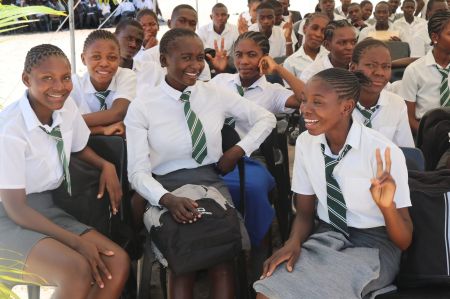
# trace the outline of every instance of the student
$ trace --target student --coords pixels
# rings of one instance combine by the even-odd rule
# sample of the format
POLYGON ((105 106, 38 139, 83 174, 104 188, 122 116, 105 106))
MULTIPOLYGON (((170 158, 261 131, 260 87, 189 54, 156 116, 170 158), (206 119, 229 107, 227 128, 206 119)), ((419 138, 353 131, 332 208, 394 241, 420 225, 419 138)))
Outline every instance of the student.
POLYGON ((328 54, 328 52, 322 45, 324 38, 324 31, 329 21, 328 16, 322 13, 313 13, 306 18, 304 29, 304 36, 305 40, 302 46, 293 54, 284 61, 283 66, 298 78, 300 78, 302 71, 316 59, 328 54))
POLYGON ((253 24, 255 24, 257 21, 257 17, 256 10, 262 1, 263 0, 248 0, 248 11, 243 12, 240 16, 239 19, 240 24, 243 20, 247 24, 247 28, 253 24))
MULTIPOLYGON (((171 19, 168 20, 168 27, 171 29, 177 28, 181 28, 191 30, 195 32, 198 21, 197 11, 191 6, 186 4, 182 4, 175 7, 172 12, 171 19)), ((159 45, 157 45, 145 51, 137 60, 144 62, 151 61, 158 63, 160 63, 160 52, 159 45)), ((205 66, 202 71, 202 72, 198 78, 203 81, 209 81, 211 78, 211 74, 208 63, 205 66)))
POLYGON ((142 9, 137 15, 136 20, 140 23, 142 27, 144 32, 144 36, 142 48, 135 57, 137 58, 143 55, 144 51, 158 45, 157 34, 159 30, 159 25, 157 16, 152 10, 146 9, 142 9))
MULTIPOLYGON (((275 119, 273 115, 249 101, 245 101, 236 93, 218 88, 215 84, 198 81, 197 77, 204 65, 204 49, 200 38, 191 30, 175 28, 168 31, 160 41, 161 63, 167 70, 167 75, 159 86, 148 90, 147 94, 138 97, 131 105, 125 120, 127 130, 128 174, 132 187, 152 205, 166 207, 177 222, 199 221, 196 203, 191 199, 173 196, 170 192, 186 184, 215 186, 231 204, 231 197, 217 172, 226 173, 232 170, 237 162, 244 154, 250 155, 270 133, 275 125, 275 119), (248 128, 248 134, 236 145, 222 155, 221 142, 221 131, 226 117, 233 117, 248 128), (194 115, 197 124, 201 124, 201 133, 192 136, 185 114, 194 115), (192 138, 200 140, 193 145, 192 138)), ((231 264, 223 263, 210 268, 213 298, 234 298, 234 278, 231 264)), ((195 273, 190 273, 177 276, 170 272, 169 277, 169 298, 192 298, 195 273)))
POLYGON ((403 15, 401 14, 397 14, 396 12, 399 6, 400 6, 401 0, 388 0, 389 10, 389 22, 393 24, 396 20, 400 19, 403 15))
POLYGON ((362 13, 360 5, 357 3, 351 3, 348 8, 348 18, 353 26, 360 31, 364 28, 368 26, 364 21, 362 17, 362 13))
POLYGON ((229 16, 227 8, 224 4, 218 3, 213 6, 211 15, 210 16, 212 22, 199 28, 197 33, 202 40, 204 44, 205 48, 209 48, 214 49, 214 43, 220 44, 221 40, 224 39, 225 50, 230 53, 234 42, 237 38, 239 34, 236 26, 228 23, 229 16))
POLYGON ((290 4, 290 0, 278 0, 278 2, 282 5, 283 11, 283 15, 282 13, 283 19, 287 23, 290 19, 293 24, 294 24, 302 19, 301 13, 298 11, 289 10, 290 4))
POLYGON ((307 67, 302 73, 300 77, 301 80, 306 83, 313 75, 325 69, 335 67, 348 69, 356 42, 356 36, 354 28, 347 20, 340 20, 338 21, 330 21, 324 31, 324 46, 330 53, 317 59, 307 67))
POLYGON ((331 68, 316 74, 306 85, 305 97, 302 101, 301 112, 305 119, 307 131, 298 137, 295 156, 292 189, 296 194, 296 217, 293 223, 290 237, 283 247, 265 261, 262 279, 253 284, 259 298, 327 298, 336 293, 342 298, 359 298, 390 285, 394 280, 399 269, 401 251, 408 248, 412 239, 412 223, 408 211, 410 205, 407 170, 404 156, 399 148, 379 133, 352 120, 352 112, 359 96, 360 84, 356 76, 345 69, 331 68), (316 202, 319 222, 315 229, 316 202))
POLYGON ((447 37, 450 33, 450 11, 435 13, 428 22, 428 30, 430 38, 433 44, 433 48, 425 56, 420 58, 408 66, 404 73, 399 94, 407 101, 409 123, 414 134, 417 133, 419 122, 423 115, 429 110, 436 108, 450 106, 450 94, 448 91, 448 71, 450 67, 450 57, 449 52, 450 44, 447 37))
POLYGON ((151 0, 133 0, 133 3, 137 10, 140 11, 145 9, 152 10, 153 8, 153 1, 151 0))
POLYGON ((361 1, 360 5, 362 13, 362 17, 363 21, 367 22, 370 18, 372 16, 373 8, 373 4, 368 0, 365 0, 361 1))
POLYGON ((136 9, 132 1, 128 0, 121 1, 117 8, 114 15, 116 18, 120 16, 120 20, 126 19, 129 18, 134 18, 136 9))
POLYGON ((415 147, 414 142, 408 120, 407 108, 404 100, 399 96, 384 89, 391 78, 391 58, 389 48, 381 41, 373 39, 366 39, 355 46, 350 66, 350 70, 354 72, 361 72, 371 81, 370 84, 362 85, 360 96, 356 104, 356 108, 353 112, 353 119, 358 121, 366 126, 376 130, 400 147, 415 147))
POLYGON ((394 31, 404 32, 402 33, 406 38, 405 42, 410 43, 412 35, 415 31, 416 26, 422 23, 426 23, 424 19, 413 16, 416 8, 416 4, 415 0, 404 0, 401 9, 403 12, 403 17, 398 19, 394 22, 393 27, 394 31))
POLYGON ((341 5, 335 8, 335 13, 340 15, 341 16, 345 18, 348 18, 348 9, 351 2, 351 0, 340 0, 341 4, 341 5))
POLYGON ((41 284, 42 280, 57 287, 53 297, 60 298, 119 298, 128 276, 129 266, 129 259, 126 253, 117 245, 90 227, 80 223, 53 203, 52 191, 62 183, 70 195, 71 183, 68 167, 71 151, 79 158, 101 170, 98 198, 102 198, 106 188, 110 196, 112 211, 116 214, 122 194, 114 165, 99 157, 87 144, 90 133, 75 104, 69 96, 72 87, 70 63, 62 50, 48 43, 31 48, 26 57, 22 77, 27 90, 20 100, 5 108, 0 114, 0 166, 0 266, 9 267, 13 262, 15 269, 32 274, 22 277, 27 281, 41 284))
POLYGON ((95 30, 89 34, 85 41, 81 57, 83 64, 87 66, 87 72, 81 77, 75 76, 72 78, 74 86, 71 96, 75 101, 92 134, 112 135, 114 134, 123 135, 124 131, 123 120, 127 111, 129 103, 134 99, 136 90, 136 77, 133 71, 119 66, 121 60, 120 55, 120 46, 118 40, 111 32, 103 30, 95 30))
POLYGON ((271 4, 263 2, 258 6, 257 11, 257 23, 252 25, 247 29, 250 31, 254 31, 263 33, 269 41, 270 45, 270 50, 269 55, 274 58, 286 56, 286 57, 290 56, 293 52, 292 31, 292 27, 287 30, 283 32, 283 30, 277 26, 275 26, 275 12, 273 7, 271 4))

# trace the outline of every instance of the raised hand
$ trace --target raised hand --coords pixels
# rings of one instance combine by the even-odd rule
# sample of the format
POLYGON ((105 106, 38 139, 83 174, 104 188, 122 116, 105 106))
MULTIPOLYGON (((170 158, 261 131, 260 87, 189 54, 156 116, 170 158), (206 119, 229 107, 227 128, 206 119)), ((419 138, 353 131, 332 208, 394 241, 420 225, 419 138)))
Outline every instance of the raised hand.
POLYGON ((261 74, 268 75, 273 73, 277 73, 277 70, 279 66, 273 59, 272 57, 266 55, 261 58, 259 62, 259 69, 261 74))
POLYGON ((217 40, 214 41, 214 45, 215 55, 213 58, 210 54, 206 54, 207 59, 211 62, 214 69, 218 72, 223 72, 226 70, 228 63, 228 57, 227 52, 224 48, 224 38, 221 38, 220 47, 219 49, 218 45, 217 40))
POLYGON ((291 18, 289 18, 289 19, 283 26, 284 36, 287 41, 291 41, 292 37, 293 24, 291 18))
POLYGON ((377 205, 381 209, 389 208, 392 206, 396 189, 396 184, 390 173, 391 169, 391 162, 390 149, 388 146, 385 151, 385 167, 383 167, 383 162, 381 156, 380 149, 376 149, 377 172, 376 177, 371 180, 371 185, 370 190, 373 199, 377 205))
POLYGON ((239 34, 240 34, 244 33, 248 31, 248 25, 246 19, 241 15, 240 14, 238 21, 238 30, 239 34))

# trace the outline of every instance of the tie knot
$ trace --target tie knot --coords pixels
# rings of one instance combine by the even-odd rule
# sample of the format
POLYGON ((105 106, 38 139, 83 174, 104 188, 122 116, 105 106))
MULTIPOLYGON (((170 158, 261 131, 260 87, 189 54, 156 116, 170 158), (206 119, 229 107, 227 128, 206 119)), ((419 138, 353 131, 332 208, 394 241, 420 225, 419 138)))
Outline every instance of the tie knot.
POLYGON ((191 91, 185 91, 181 94, 180 99, 183 102, 189 102, 190 97, 191 93, 191 91))
POLYGON ((61 138, 62 134, 61 136, 60 126, 58 125, 57 125, 50 131, 49 131, 45 128, 43 126, 39 126, 45 133, 53 137, 57 138, 61 138))
POLYGON ((448 68, 442 68, 436 65, 437 70, 441 73, 442 76, 447 77, 449 76, 450 68, 450 67, 448 68))
POLYGON ((104 100, 106 100, 106 97, 109 95, 110 91, 111 90, 105 90, 107 91, 103 91, 95 92, 95 96, 98 98, 100 98, 104 100))

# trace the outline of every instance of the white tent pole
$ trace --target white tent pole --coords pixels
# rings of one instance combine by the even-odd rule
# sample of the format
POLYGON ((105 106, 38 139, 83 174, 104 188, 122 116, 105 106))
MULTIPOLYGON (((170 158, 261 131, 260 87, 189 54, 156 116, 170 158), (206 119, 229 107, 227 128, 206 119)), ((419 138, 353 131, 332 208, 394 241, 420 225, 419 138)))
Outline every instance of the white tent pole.
POLYGON ((74 30, 75 32, 74 12, 74 2, 73 0, 69 0, 68 2, 69 12, 69 23, 70 37, 70 41, 71 59, 72 73, 76 74, 76 64, 75 41, 75 37, 74 30))
MULTIPOLYGON (((196 8, 197 16, 199 13, 198 4, 198 0, 196 0, 196 8)), ((199 27, 199 22, 197 22, 197 30, 199 27)))
MULTIPOLYGON (((61 23, 55 32, 59 32, 64 25, 67 21, 69 18, 70 12, 69 15, 65 17, 65 19, 61 23)), ((74 5, 73 9, 74 11, 81 2, 81 0, 78 0, 76 4, 74 5)))
POLYGON ((97 29, 101 29, 108 20, 114 16, 115 16, 116 11, 119 7, 118 5, 115 10, 111 13, 110 14, 99 26, 97 29))

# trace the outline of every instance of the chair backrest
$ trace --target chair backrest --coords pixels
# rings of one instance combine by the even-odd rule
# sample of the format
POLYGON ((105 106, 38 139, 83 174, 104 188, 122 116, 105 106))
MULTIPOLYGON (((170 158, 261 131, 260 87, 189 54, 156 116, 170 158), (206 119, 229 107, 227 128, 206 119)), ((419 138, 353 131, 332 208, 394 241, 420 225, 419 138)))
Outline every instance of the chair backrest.
POLYGON ((392 70, 390 82, 395 82, 401 80, 402 80, 403 75, 406 68, 407 67, 395 67, 397 68, 392 68, 392 70))
POLYGON ((425 161, 424 156, 421 150, 418 148, 400 147, 405 157, 408 170, 424 171, 425 169, 425 161))
POLYGON ((402 58, 409 57, 410 55, 410 48, 408 43, 406 42, 392 41, 388 41, 386 42, 385 42, 389 49, 391 54, 391 59, 394 60, 402 58))

